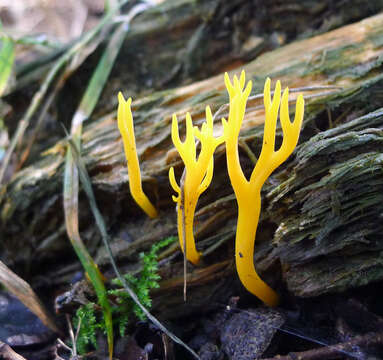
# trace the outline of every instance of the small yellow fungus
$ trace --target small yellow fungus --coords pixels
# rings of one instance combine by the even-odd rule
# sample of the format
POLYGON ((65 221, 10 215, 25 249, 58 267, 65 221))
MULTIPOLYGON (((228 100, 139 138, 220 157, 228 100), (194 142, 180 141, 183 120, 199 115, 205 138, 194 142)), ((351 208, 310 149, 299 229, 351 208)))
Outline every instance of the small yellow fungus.
POLYGON ((174 113, 172 120, 172 129, 171 134, 173 142, 181 157, 185 165, 185 171, 178 186, 174 173, 174 168, 170 167, 169 174, 170 183, 177 195, 172 198, 177 204, 177 220, 179 240, 181 248, 188 260, 194 264, 198 263, 201 254, 196 249, 193 231, 193 221, 195 210, 199 196, 205 191, 212 181, 214 161, 213 160, 213 154, 217 146, 225 141, 222 135, 216 139, 213 135, 213 118, 209 105, 206 108, 206 122, 202 123, 201 131, 197 127, 193 127, 191 115, 187 112, 186 117, 186 138, 182 143, 179 136, 178 121, 174 113), (201 142, 201 148, 197 161, 196 154, 196 138, 201 142), (186 253, 184 250, 184 242, 186 246, 186 253))
POLYGON ((120 91, 118 97, 119 104, 118 107, 118 127, 122 136, 125 154, 127 161, 129 180, 129 186, 132 197, 147 215, 151 218, 155 218, 158 214, 156 209, 150 201, 143 191, 141 181, 141 176, 135 140, 133 121, 131 106, 132 99, 130 98, 126 101, 120 91))
POLYGON ((238 217, 235 248, 236 267, 240 279, 247 290, 256 296, 269 306, 276 306, 278 302, 278 294, 272 289, 260 278, 256 272, 253 259, 254 253, 254 244, 261 206, 261 189, 265 181, 278 166, 285 161, 292 152, 297 144, 304 113, 304 101, 302 95, 297 98, 294 122, 290 122, 288 104, 288 87, 284 90, 281 101, 281 83, 277 82, 274 95, 272 101, 270 93, 270 79, 267 79, 264 88, 265 124, 262 151, 248 181, 244 175, 239 161, 238 144, 238 138, 246 107, 247 100, 251 91, 252 84, 249 80, 245 89, 245 74, 243 70, 239 79, 235 76, 232 84, 227 73, 225 75, 225 83, 230 99, 230 107, 228 121, 222 118, 226 148, 228 173, 235 193, 238 205, 238 217), (275 151, 275 140, 276 124, 280 105, 280 120, 283 133, 283 142, 279 149, 275 151))

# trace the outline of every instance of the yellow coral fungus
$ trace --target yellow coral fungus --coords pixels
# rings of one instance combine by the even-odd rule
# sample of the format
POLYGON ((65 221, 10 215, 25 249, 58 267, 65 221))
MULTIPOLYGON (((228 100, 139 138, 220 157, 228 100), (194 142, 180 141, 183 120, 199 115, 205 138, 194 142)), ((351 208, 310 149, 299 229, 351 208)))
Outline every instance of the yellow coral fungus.
POLYGON ((227 73, 225 75, 225 83, 230 99, 230 107, 228 121, 222 119, 226 144, 227 164, 229 175, 238 203, 238 218, 236 236, 235 254, 237 271, 241 281, 248 291, 252 293, 269 306, 275 306, 278 302, 278 294, 272 289, 260 278, 256 272, 253 259, 255 238, 261 207, 261 198, 260 194, 263 184, 273 171, 277 167, 287 159, 294 149, 297 143, 303 118, 304 108, 304 101, 302 95, 297 98, 295 117, 294 122, 290 122, 288 104, 288 87, 284 90, 281 101, 281 83, 277 82, 275 92, 272 101, 270 93, 270 79, 267 79, 264 88, 265 124, 262 151, 249 181, 244 175, 240 164, 238 150, 238 138, 240 129, 245 112, 247 100, 253 84, 249 81, 245 89, 245 75, 243 71, 239 80, 235 75, 232 84, 227 73), (280 120, 283 133, 283 142, 279 149, 275 151, 275 137, 276 125, 280 103, 280 120))
POLYGON ((173 196, 173 200, 177 203, 177 219, 179 240, 181 248, 184 252, 187 259, 194 264, 198 263, 200 258, 200 254, 196 249, 193 231, 193 221, 196 205, 199 197, 207 188, 212 180, 213 170, 213 154, 217 146, 224 141, 223 136, 216 138, 213 135, 213 120, 211 111, 209 106, 206 107, 206 122, 202 123, 201 131, 196 127, 193 128, 192 119, 189 113, 186 114, 186 138, 182 143, 179 136, 178 121, 174 113, 172 120, 172 129, 171 133, 173 142, 179 153, 185 165, 185 171, 179 187, 176 181, 173 167, 170 168, 169 173, 170 184, 177 193, 177 196, 173 196), (196 154, 196 144, 195 137, 201 142, 201 148, 197 161, 196 154), (186 253, 184 250, 184 242, 186 246, 186 253))
POLYGON ((136 202, 149 217, 154 218, 158 215, 156 209, 144 193, 142 187, 140 169, 136 147, 133 123, 133 119, 131 109, 131 103, 132 99, 130 97, 126 102, 121 92, 118 95, 119 106, 118 107, 118 127, 123 139, 124 149, 128 167, 129 181, 129 187, 132 196, 136 202))

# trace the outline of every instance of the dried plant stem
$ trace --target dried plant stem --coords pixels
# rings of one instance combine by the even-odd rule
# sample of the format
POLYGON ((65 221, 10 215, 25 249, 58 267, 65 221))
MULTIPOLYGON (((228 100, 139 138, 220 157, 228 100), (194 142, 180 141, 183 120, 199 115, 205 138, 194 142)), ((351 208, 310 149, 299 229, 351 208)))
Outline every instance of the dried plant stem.
POLYGON ((121 6, 125 4, 129 0, 123 0, 117 7, 109 11, 93 30, 85 34, 86 35, 71 47, 59 58, 48 73, 39 90, 33 97, 30 105, 25 114, 19 122, 16 131, 6 152, 0 170, 0 184, 2 184, 5 173, 12 155, 17 145, 22 139, 27 128, 28 127, 33 116, 38 109, 44 98, 49 88, 59 73, 70 60, 83 48, 92 40, 97 36, 104 27, 113 20, 113 18, 119 10, 121 6))

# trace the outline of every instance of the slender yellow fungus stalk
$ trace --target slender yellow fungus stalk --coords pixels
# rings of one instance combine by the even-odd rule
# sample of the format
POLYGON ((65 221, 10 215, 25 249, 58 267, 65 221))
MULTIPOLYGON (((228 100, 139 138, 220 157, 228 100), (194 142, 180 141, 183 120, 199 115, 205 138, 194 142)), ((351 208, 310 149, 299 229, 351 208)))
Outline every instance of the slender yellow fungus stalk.
POLYGON ((179 240, 182 251, 184 251, 184 238, 183 234, 185 234, 186 253, 184 252, 187 259, 194 264, 198 263, 201 254, 196 249, 193 231, 193 221, 195 210, 199 196, 205 191, 210 184, 213 174, 213 154, 217 146, 225 141, 223 136, 216 138, 213 135, 213 120, 211 111, 209 106, 206 107, 206 122, 202 123, 201 131, 196 127, 193 128, 192 119, 189 113, 186 114, 186 137, 184 142, 180 141, 177 116, 174 114, 172 120, 172 140, 180 155, 185 165, 185 175, 181 179, 180 187, 176 181, 173 167, 170 168, 169 173, 170 184, 178 195, 172 198, 177 204, 177 219, 179 240), (201 148, 197 161, 196 154, 196 144, 195 137, 201 142, 201 148))
POLYGON ((243 70, 239 79, 235 76, 232 84, 227 73, 225 75, 225 83, 230 99, 230 107, 228 121, 222 119, 226 144, 227 164, 229 176, 237 199, 238 207, 238 219, 236 235, 235 255, 237 271, 241 281, 248 291, 252 293, 269 306, 275 306, 278 302, 278 294, 272 289, 260 278, 256 272, 253 259, 255 238, 261 207, 261 200, 260 191, 265 181, 276 168, 287 159, 294 149, 297 143, 303 118, 304 108, 304 101, 302 95, 297 98, 295 117, 294 122, 290 122, 288 106, 288 87, 284 90, 281 101, 281 83, 277 82, 275 92, 272 101, 270 93, 270 79, 266 80, 264 91, 265 121, 263 143, 261 155, 248 181, 244 175, 240 164, 238 150, 238 136, 245 112, 247 100, 253 84, 249 81, 245 89, 245 74, 243 70), (275 137, 276 125, 280 103, 280 119, 283 132, 283 141, 281 146, 276 152, 275 147, 275 137))
POLYGON ((123 139, 124 149, 128 167, 129 181, 129 186, 132 197, 136 202, 149 217, 154 218, 158 215, 157 211, 150 201, 144 193, 142 187, 140 169, 136 147, 131 106, 132 99, 130 97, 126 102, 121 92, 119 92, 118 97, 119 104, 118 109, 118 127, 123 139))

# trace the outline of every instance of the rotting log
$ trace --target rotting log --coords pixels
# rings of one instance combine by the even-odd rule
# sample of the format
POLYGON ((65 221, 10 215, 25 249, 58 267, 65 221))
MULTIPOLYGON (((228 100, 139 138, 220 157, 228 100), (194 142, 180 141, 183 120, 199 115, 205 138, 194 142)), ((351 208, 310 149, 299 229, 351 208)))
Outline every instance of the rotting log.
MULTIPOLYGON (((296 87, 330 85, 343 87, 337 90, 320 90, 304 93, 307 105, 300 143, 290 160, 273 174, 263 190, 263 208, 258 232, 255 259, 256 267, 270 284, 278 283, 279 272, 290 293, 300 296, 310 296, 343 290, 383 279, 381 254, 383 246, 382 234, 383 190, 382 166, 383 126, 382 94, 383 78, 380 72, 383 55, 383 13, 354 24, 308 39, 298 41, 264 54, 245 66, 247 78, 253 80, 255 93, 261 92, 265 78, 281 79, 283 86, 296 87)), ((184 129, 184 114, 190 110, 195 124, 203 122, 205 106, 209 104, 215 111, 228 100, 221 75, 184 87, 155 93, 135 100, 133 104, 137 143, 143 174, 144 188, 161 212, 158 220, 148 220, 132 201, 128 191, 128 176, 114 112, 89 124, 84 130, 82 155, 91 176, 98 203, 110 231, 112 246, 118 262, 128 270, 136 269, 138 253, 163 237, 176 234, 176 216, 167 174, 170 166, 175 166, 177 178, 182 173, 182 165, 171 143, 170 134, 171 114, 176 112, 181 122, 180 129, 184 129)), ((62 140, 43 154, 41 160, 18 172, 2 192, 1 215, 1 255, 10 266, 22 265, 36 283, 42 265, 48 270, 46 275, 50 283, 66 282, 78 267, 70 265, 73 257, 63 223, 62 196, 62 182, 66 143, 62 140), (69 264, 67 268, 59 267, 54 259, 58 256, 69 264)), ((233 241, 236 221, 236 206, 226 171, 224 149, 223 145, 216 151, 214 179, 211 186, 201 198, 195 226, 197 245, 206 255, 201 266, 189 269, 190 297, 198 304, 224 299, 234 293, 233 241)), ((170 316, 177 306, 184 307, 182 297, 182 259, 181 255, 168 258, 162 267, 163 287, 155 293, 158 308, 165 305, 170 316)), ((249 102, 241 134, 242 140, 255 154, 259 154, 262 139, 264 114, 259 99, 249 102)), ((80 199, 80 224, 83 235, 101 267, 108 263, 104 250, 99 245, 99 237, 86 200, 83 195, 80 199)), ((240 157, 246 170, 253 167, 244 147, 240 157)), ((168 255, 179 252, 175 245, 168 255)), ((222 130, 217 122, 217 132, 222 130)))
MULTIPOLYGON (((383 278, 383 263, 382 259, 383 243, 382 233, 383 225, 381 220, 383 212, 383 107, 316 135, 298 148, 295 159, 290 165, 290 177, 268 193, 270 213, 277 212, 281 209, 279 203, 286 203, 288 211, 284 211, 284 216, 275 233, 273 256, 280 259, 284 269, 283 273, 289 290, 301 296, 316 296, 333 290, 340 291, 345 290, 353 286, 364 285, 383 278)), ((380 81, 378 87, 383 87, 380 81)))
MULTIPOLYGON (((287 0, 282 3, 277 0, 266 1, 258 0, 173 0, 161 2, 158 6, 150 8, 135 18, 131 24, 123 46, 96 110, 100 114, 111 111, 117 103, 116 93, 122 89, 129 95, 133 95, 173 88, 182 84, 191 83, 236 67, 253 59, 259 54, 287 44, 297 38, 301 39, 324 33, 383 11, 383 0, 376 0, 367 4, 362 0, 349 0, 341 2, 335 2, 331 0, 313 0, 307 1, 287 0)), ((67 81, 63 94, 57 103, 59 120, 67 124, 79 99, 100 56, 100 50, 89 56, 78 72, 67 81)), ((17 74, 17 87, 23 90, 29 82, 39 82, 47 68, 56 57, 50 55, 44 60, 39 58, 36 64, 25 64, 17 74)), ((127 11, 133 2, 129 2, 123 11, 127 11)))

